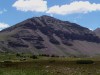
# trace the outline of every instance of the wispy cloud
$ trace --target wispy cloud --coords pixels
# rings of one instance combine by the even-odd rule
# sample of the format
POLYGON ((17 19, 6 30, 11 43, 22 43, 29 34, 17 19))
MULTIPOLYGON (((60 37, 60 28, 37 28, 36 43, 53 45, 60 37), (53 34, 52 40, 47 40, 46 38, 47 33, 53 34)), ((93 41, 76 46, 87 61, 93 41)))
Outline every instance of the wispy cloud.
POLYGON ((11 25, 9 25, 5 23, 0 23, 0 30, 1 30, 10 26, 11 25))
POLYGON ((1 10, 0 9, 0 14, 2 14, 8 11, 5 9, 1 10))
POLYGON ((83 0, 79 1, 81 0, 70 0, 73 1, 69 4, 60 5, 56 5, 49 7, 48 8, 47 1, 45 0, 17 0, 12 6, 16 8, 18 10, 26 12, 28 11, 35 12, 42 12, 47 13, 53 15, 54 14, 65 15, 79 13, 84 13, 82 14, 91 12, 96 11, 100 11, 100 4, 92 3, 88 2, 90 1, 83 0))
POLYGON ((28 11, 35 12, 33 11, 38 12, 43 12, 47 11, 47 1, 41 0, 17 0, 12 6, 16 8, 18 10, 26 12, 28 11))
POLYGON ((70 14, 81 13, 87 13, 95 11, 100 11, 100 4, 92 3, 91 3, 88 1, 75 1, 69 4, 61 5, 62 6, 58 5, 57 5, 50 7, 48 11, 47 12, 47 13, 52 14, 66 15, 70 14))

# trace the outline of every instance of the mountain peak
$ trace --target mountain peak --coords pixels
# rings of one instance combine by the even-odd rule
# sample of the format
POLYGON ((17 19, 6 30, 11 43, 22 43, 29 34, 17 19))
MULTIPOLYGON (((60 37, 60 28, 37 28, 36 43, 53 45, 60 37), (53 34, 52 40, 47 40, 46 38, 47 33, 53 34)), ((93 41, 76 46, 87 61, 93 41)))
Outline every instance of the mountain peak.
POLYGON ((100 30, 100 28, 96 28, 95 30, 100 30))
POLYGON ((97 34, 96 35, 100 37, 100 28, 98 28, 93 31, 97 34))
POLYGON ((54 18, 54 17, 47 15, 41 15, 43 16, 34 17, 31 19, 36 18, 54 18))
POLYGON ((45 15, 38 17, 45 20, 51 20, 60 21, 62 21, 58 19, 51 16, 45 15))
POLYGON ((42 53, 52 55, 50 54, 61 55, 65 55, 65 56, 69 55, 73 55, 77 56, 83 54, 84 56, 84 54, 88 55, 90 53, 87 51, 90 50, 94 55, 95 51, 94 49, 96 49, 96 50, 100 48, 98 45, 99 42, 100 44, 100 40, 99 37, 95 36, 95 35, 92 31, 87 28, 81 26, 77 24, 65 21, 62 21, 58 19, 52 17, 50 16, 44 15, 40 17, 36 17, 28 19, 24 21, 6 29, 2 30, 2 32, 0 32, 0 50, 4 50, 6 49, 10 51, 19 52, 30 52, 35 54, 39 54, 42 53), (96 43, 96 46, 92 46, 95 45, 92 43, 96 43), (86 49, 88 48, 88 50, 86 49))
POLYGON ((45 15, 40 16, 43 17, 50 17, 52 16, 45 15))
POLYGON ((99 33, 100 33, 100 28, 98 28, 93 31, 99 33))

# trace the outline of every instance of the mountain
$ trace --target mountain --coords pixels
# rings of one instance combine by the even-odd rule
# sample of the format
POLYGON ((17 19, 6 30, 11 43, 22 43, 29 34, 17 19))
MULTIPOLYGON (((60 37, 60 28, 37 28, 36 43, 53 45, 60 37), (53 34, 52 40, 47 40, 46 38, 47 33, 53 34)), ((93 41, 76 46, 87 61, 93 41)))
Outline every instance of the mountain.
POLYGON ((70 56, 81 57, 92 56, 96 56, 100 55, 100 38, 92 31, 87 28, 81 26, 77 24, 66 21, 62 21, 58 19, 49 16, 43 15, 45 16, 38 17, 34 17, 26 20, 10 27, 5 29, 0 32, 0 51, 3 52, 10 52, 27 53, 32 53, 37 55, 40 54, 52 55, 63 56, 70 56))
POLYGON ((95 30, 93 31, 97 34, 96 35, 100 37, 100 28, 98 28, 95 30))

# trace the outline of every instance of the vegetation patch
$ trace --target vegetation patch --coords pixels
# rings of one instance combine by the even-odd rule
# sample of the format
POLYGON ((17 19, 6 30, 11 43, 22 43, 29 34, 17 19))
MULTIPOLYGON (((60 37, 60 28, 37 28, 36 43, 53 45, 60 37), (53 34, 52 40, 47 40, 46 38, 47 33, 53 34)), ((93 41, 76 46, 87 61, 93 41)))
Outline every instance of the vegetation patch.
POLYGON ((24 54, 23 53, 17 54, 11 53, 13 54, 9 53, 1 53, 0 56, 0 75, 100 75, 100 60, 99 56, 98 58, 82 58, 66 57, 57 57, 53 55, 54 56, 42 55, 44 56, 40 55, 24 54), (21 60, 23 61, 20 61, 21 60))
POLYGON ((31 56, 29 57, 33 59, 37 59, 39 58, 35 55, 31 55, 33 56, 31 56))
POLYGON ((95 62, 91 60, 77 60, 76 63, 79 64, 93 64, 95 62))

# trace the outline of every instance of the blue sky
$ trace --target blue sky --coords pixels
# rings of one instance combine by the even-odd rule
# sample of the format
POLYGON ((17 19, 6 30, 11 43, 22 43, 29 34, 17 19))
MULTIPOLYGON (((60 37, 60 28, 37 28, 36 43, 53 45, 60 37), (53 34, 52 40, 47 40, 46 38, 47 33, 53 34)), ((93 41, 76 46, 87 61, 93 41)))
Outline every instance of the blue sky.
POLYGON ((67 21, 73 22, 81 25, 82 26, 86 27, 93 30, 99 27, 100 27, 100 0, 8 0, 4 1, 6 0, 1 0, 0 5, 0 30, 10 26, 15 25, 15 24, 20 22, 28 18, 34 17, 37 16, 45 15, 49 15, 62 20, 67 21))

